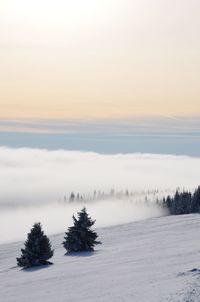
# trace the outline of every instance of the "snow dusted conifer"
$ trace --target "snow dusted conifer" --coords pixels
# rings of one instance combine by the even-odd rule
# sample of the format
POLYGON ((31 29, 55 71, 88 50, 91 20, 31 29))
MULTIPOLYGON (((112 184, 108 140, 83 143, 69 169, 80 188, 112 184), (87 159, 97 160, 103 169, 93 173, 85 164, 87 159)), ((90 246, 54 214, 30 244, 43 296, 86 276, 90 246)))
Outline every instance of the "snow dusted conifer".
POLYGON ((75 199, 75 195, 72 191, 69 198, 70 203, 71 201, 72 203, 75 199))
POLYGON ((65 234, 67 235, 64 238, 63 245, 67 252, 67 253, 76 252, 88 251, 92 251, 94 250, 94 246, 98 244, 101 244, 101 242, 96 240, 98 237, 97 233, 95 231, 91 230, 91 227, 95 224, 95 220, 93 220, 89 217, 85 207, 79 212, 78 213, 78 218, 75 218, 74 214, 73 216, 73 220, 74 224, 71 228, 70 226, 65 234))
POLYGON ((35 223, 32 228, 25 243, 25 248, 21 250, 22 254, 21 257, 17 258, 17 262, 18 266, 22 267, 27 268, 34 266, 53 264, 47 260, 53 256, 54 251, 51 248, 51 244, 49 239, 46 235, 45 236, 40 223, 35 223))
POLYGON ((195 191, 192 197, 191 208, 191 213, 195 213, 200 212, 200 185, 195 191))

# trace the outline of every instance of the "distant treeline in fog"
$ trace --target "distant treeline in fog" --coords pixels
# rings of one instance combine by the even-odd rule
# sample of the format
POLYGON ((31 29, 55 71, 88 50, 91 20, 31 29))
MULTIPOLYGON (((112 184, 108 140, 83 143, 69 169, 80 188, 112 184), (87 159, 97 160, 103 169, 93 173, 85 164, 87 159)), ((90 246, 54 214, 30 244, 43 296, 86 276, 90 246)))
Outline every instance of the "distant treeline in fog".
POLYGON ((159 206, 164 208, 168 210, 170 215, 177 215, 195 213, 200 213, 200 185, 194 192, 186 191, 185 190, 181 192, 179 188, 174 192, 171 190, 154 190, 144 191, 132 192, 128 190, 123 191, 123 190, 117 192, 113 189, 108 193, 103 192, 94 190, 93 194, 86 194, 88 195, 77 193, 71 192, 71 193, 68 199, 64 195, 64 201, 67 202, 83 201, 84 202, 93 201, 97 201, 109 199, 121 199, 119 200, 128 199, 137 203, 145 203, 151 205, 153 201, 159 206), (168 197, 161 197, 166 195, 168 197))
POLYGON ((154 189, 156 190, 145 190, 131 191, 127 189, 118 191, 112 189, 108 192, 98 190, 94 190, 93 193, 88 193, 88 194, 77 192, 71 192, 69 196, 65 195, 63 199, 65 203, 66 202, 83 202, 107 200, 114 199, 124 200, 126 199, 133 200, 136 202, 140 202, 145 201, 146 203, 154 201, 158 202, 163 196, 173 195, 175 192, 175 190, 168 189, 162 190, 154 189))
POLYGON ((173 197, 169 196, 168 195, 166 199, 165 196, 161 202, 161 205, 169 210, 170 215, 177 215, 195 213, 199 213, 200 211, 200 186, 192 193, 189 191, 185 191, 181 192, 178 190, 176 191, 174 196, 173 197))

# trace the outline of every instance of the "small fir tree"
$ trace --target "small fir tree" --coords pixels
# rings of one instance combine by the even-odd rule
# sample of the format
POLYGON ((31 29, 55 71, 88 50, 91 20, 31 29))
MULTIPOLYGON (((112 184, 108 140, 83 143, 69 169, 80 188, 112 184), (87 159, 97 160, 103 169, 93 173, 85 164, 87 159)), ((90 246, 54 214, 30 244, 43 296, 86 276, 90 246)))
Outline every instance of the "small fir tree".
POLYGON ((75 199, 75 195, 72 191, 69 198, 70 203, 71 201, 72 203, 75 199))
POLYGON ((47 260, 53 256, 54 251, 51 248, 51 244, 49 239, 46 235, 45 236, 40 223, 35 223, 27 237, 27 239, 25 243, 25 248, 21 250, 22 254, 21 257, 17 258, 17 262, 18 266, 22 267, 27 268, 34 266, 53 264, 47 260))
POLYGON ((67 253, 76 252, 88 251, 92 251, 94 250, 94 246, 98 244, 101 244, 101 242, 96 240, 98 237, 97 233, 95 231, 91 230, 91 228, 95 223, 96 221, 91 219, 91 217, 89 217, 85 207, 79 212, 78 211, 78 216, 77 220, 73 214, 73 220, 74 224, 73 226, 68 228, 68 232, 64 233, 67 235, 64 238, 63 246, 67 251, 67 253))
POLYGON ((192 213, 196 213, 200 212, 200 185, 195 191, 192 197, 191 210, 192 213))

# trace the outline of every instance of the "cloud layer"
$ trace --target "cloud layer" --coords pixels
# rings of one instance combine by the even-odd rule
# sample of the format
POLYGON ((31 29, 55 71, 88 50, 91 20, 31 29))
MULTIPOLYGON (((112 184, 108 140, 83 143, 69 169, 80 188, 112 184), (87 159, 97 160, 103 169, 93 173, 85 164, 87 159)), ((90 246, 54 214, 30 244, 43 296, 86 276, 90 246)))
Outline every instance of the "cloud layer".
POLYGON ((112 187, 116 190, 128 189, 134 191, 140 190, 161 189, 175 189, 178 187, 190 188, 199 185, 200 175, 200 158, 193 158, 185 156, 161 155, 139 154, 127 154, 105 155, 88 152, 68 151, 53 151, 34 149, 12 149, 0 147, 0 177, 1 181, 0 204, 17 203, 46 203, 58 201, 65 195, 69 195, 72 190, 84 194, 94 190, 109 191, 112 187))
MULTIPOLYGON (((113 188, 117 191, 128 189, 133 192, 144 191, 143 200, 148 191, 156 189, 161 190, 174 190, 178 187, 192 189, 199 185, 200 175, 200 158, 193 158, 185 156, 139 154, 127 154, 105 155, 88 152, 66 151, 52 151, 36 149, 13 149, 0 147, 0 177, 1 181, 0 198, 0 241, 5 241, 22 239, 34 221, 42 221, 46 230, 50 233, 60 232, 71 223, 71 215, 84 205, 79 203, 64 205, 64 196, 68 197, 71 191, 86 195, 96 190, 108 192, 113 188)), ((153 205, 148 207, 143 202, 140 206, 138 195, 134 194, 131 200, 103 200, 95 203, 89 202, 87 206, 91 214, 97 218, 97 226, 108 226, 114 224, 163 215, 163 213, 153 205)))

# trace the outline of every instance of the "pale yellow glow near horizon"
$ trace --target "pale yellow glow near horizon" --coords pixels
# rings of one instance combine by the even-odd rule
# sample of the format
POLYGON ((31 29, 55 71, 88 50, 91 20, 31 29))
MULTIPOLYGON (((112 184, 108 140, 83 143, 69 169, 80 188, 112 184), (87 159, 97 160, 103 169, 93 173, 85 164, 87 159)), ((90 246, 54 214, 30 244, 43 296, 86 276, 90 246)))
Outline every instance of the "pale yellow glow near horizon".
POLYGON ((186 1, 176 0, 172 1, 162 0, 59 0, 1 0, 0 5, 0 118, 4 119, 27 118, 52 118, 56 119, 65 118, 76 119, 133 117, 138 116, 200 116, 200 88, 199 81, 200 59, 200 2, 196 0, 186 1))

